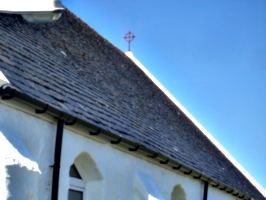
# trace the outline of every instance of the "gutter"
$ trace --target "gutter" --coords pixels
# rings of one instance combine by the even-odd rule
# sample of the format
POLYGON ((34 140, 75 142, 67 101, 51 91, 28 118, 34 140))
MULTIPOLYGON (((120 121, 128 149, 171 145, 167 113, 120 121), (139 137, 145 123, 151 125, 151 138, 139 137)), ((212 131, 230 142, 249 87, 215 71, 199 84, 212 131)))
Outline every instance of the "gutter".
MULTIPOLYGON (((87 129, 98 130, 94 132, 88 132, 92 136, 96 136, 100 135, 101 137, 106 138, 110 140, 111 144, 121 144, 126 147, 130 151, 138 151, 147 156, 154 159, 159 161, 160 164, 170 166, 174 170, 178 170, 184 173, 184 174, 192 176, 195 179, 199 179, 204 181, 204 185, 207 183, 219 189, 232 194, 232 195, 245 200, 254 200, 251 197, 223 184, 211 179, 197 171, 188 167, 157 152, 156 151, 122 137, 100 128, 68 113, 60 110, 39 100, 28 95, 9 85, 3 85, 0 89, 0 96, 2 96, 2 100, 7 100, 14 99, 36 109, 36 114, 46 113, 58 119, 58 123, 60 122, 60 130, 58 125, 58 132, 60 131, 63 124, 67 125, 71 125, 78 124, 87 129)), ((58 164, 54 165, 56 169, 58 174, 53 175, 58 180, 52 183, 58 185, 59 181, 60 160, 58 164)), ((55 148, 56 154, 61 157, 61 145, 55 148), (56 152, 60 149, 60 153, 56 152)), ((58 186, 53 185, 54 189, 54 197, 58 192, 58 186)), ((204 193, 207 192, 208 187, 204 186, 204 193)), ((55 162, 58 158, 55 154, 55 162)), ((55 196, 53 200, 58 200, 55 196)), ((58 140, 62 140, 59 136, 58 140)), ((62 132, 63 135, 63 129, 62 132)))

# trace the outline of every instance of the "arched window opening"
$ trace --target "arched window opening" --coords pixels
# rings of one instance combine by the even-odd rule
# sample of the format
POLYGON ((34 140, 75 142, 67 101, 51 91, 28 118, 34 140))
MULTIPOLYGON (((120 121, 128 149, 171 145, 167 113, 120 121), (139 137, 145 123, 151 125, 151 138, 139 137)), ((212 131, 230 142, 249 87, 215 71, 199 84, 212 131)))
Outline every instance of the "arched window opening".
POLYGON ((153 177, 148 174, 141 172, 136 172, 134 179, 134 188, 133 199, 136 200, 160 200, 164 199, 156 183, 153 178, 153 177))
POLYGON ((70 167, 70 172, 69 173, 70 177, 77 178, 78 179, 82 179, 77 169, 74 164, 70 167))
POLYGON ((68 195, 68 200, 75 200, 94 199, 101 200, 103 199, 103 195, 101 191, 103 187, 103 177, 98 168, 95 162, 90 155, 86 152, 82 152, 75 158, 74 163, 70 166, 69 175, 70 183, 68 195))
POLYGON ((186 200, 186 196, 185 192, 181 186, 182 185, 176 185, 173 190, 171 196, 171 200, 186 200))
POLYGON ((70 167, 69 175, 70 177, 70 185, 68 195, 68 200, 82 200, 84 199, 85 185, 85 184, 80 175, 80 174, 74 164, 70 167))

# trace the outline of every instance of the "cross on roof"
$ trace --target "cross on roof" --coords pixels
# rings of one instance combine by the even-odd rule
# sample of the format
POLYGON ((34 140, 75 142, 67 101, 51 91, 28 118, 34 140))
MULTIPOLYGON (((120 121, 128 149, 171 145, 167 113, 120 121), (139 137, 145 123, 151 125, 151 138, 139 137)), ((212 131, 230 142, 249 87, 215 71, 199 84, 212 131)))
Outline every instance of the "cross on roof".
POLYGON ((128 43, 128 51, 130 51, 130 45, 131 41, 136 37, 129 31, 124 37, 125 39, 128 43))

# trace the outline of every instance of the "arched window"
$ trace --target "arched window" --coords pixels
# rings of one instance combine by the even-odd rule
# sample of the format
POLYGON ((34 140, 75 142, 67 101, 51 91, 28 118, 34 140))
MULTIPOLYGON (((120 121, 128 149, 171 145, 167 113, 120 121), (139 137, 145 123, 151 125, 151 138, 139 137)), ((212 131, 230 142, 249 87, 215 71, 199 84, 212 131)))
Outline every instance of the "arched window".
POLYGON ((100 199, 102 198, 98 198, 99 194, 99 189, 103 187, 101 187, 103 177, 102 176, 96 165, 96 164, 89 154, 85 152, 84 152, 80 154, 79 154, 72 165, 70 167, 69 173, 70 183, 68 195, 68 200, 74 200, 95 199, 100 199))
POLYGON ((70 167, 69 177, 70 175, 70 185, 68 195, 68 200, 82 200, 84 199, 85 185, 77 169, 74 164, 70 167))
POLYGON ((171 196, 171 200, 186 200, 186 196, 185 192, 181 186, 182 185, 176 185, 173 190, 171 196))
POLYGON ((135 174, 134 183, 134 188, 133 199, 136 200, 159 200, 164 199, 156 183, 152 177, 148 174, 142 172, 138 172, 135 174))

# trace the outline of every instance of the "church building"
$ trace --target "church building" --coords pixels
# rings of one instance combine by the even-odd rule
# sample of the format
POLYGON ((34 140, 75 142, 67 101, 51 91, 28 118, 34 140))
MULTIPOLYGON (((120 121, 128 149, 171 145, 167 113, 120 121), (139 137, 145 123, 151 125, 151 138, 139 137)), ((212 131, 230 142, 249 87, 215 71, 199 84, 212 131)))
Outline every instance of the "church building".
MULTIPOLYGON (((260 191, 222 151, 211 140, 184 109, 163 90, 141 66, 131 52, 123 53, 66 8, 61 16, 53 15, 57 20, 50 23, 31 23, 32 15, 21 14, 0 13, 0 144, 1 148, 0 159, 0 199, 19 200, 160 200, 266 200, 260 191)), ((40 20, 46 19, 44 14, 40 20)))

